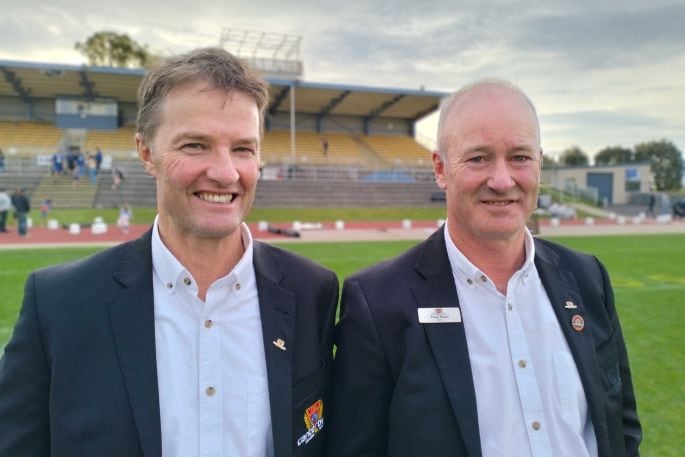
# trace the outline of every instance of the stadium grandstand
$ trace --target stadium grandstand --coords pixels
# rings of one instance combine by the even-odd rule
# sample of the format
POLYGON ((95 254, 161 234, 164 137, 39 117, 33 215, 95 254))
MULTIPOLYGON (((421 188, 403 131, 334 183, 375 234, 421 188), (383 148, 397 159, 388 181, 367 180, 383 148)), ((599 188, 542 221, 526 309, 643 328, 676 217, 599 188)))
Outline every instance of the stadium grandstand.
MULTIPOLYGON (((436 110, 445 93, 431 91, 308 82, 301 79, 302 64, 299 60, 299 38, 253 32, 224 30, 221 46, 246 57, 262 70, 270 86, 270 100, 266 113, 262 158, 265 164, 257 195, 257 206, 368 206, 433 205, 437 189, 432 176, 430 151, 415 140, 415 123, 436 110), (267 49, 268 56, 258 55, 261 48, 267 49), (235 42, 243 48, 236 51, 235 42)), ((135 131, 136 90, 146 70, 14 61, 0 61, 0 147, 6 158, 6 171, 0 175, 0 187, 24 187, 37 207, 44 198, 51 198, 55 207, 112 207, 127 202, 136 206, 155 206, 154 181, 148 178, 137 161, 133 139, 135 131), (93 155, 98 148, 105 154, 100 173, 94 183, 83 175, 76 184, 72 177, 52 174, 52 158, 55 153, 93 155), (123 182, 117 187, 114 182, 115 169, 124 174, 123 182)))

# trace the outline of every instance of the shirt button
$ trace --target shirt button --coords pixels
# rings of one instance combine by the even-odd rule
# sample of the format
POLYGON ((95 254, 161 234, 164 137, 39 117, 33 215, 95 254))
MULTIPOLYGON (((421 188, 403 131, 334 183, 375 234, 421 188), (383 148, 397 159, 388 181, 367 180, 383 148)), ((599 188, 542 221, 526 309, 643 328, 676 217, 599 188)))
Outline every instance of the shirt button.
POLYGON ((519 360, 518 362, 518 366, 521 368, 525 368, 527 365, 526 361, 524 360, 519 360))
POLYGON ((469 278, 468 277, 467 282, 470 286, 471 285, 473 284, 473 280, 469 278))
POLYGON ((512 303, 509 303, 508 302, 507 307, 510 312, 513 308, 513 307, 512 303))
POLYGON ((204 321, 204 326, 209 329, 210 328, 213 326, 213 321, 210 319, 208 319, 204 321))
POLYGON ((205 394, 210 397, 214 395, 216 391, 215 388, 210 386, 211 387, 207 387, 205 391, 205 394))
POLYGON ((240 283, 236 283, 235 285, 235 289, 238 290, 242 289, 241 288, 241 284, 240 283))
POLYGON ((190 278, 186 277, 183 280, 183 281, 186 286, 190 286, 191 285, 191 281, 190 278))
POLYGON ((482 282, 487 282, 487 277, 483 275, 481 275, 480 278, 482 282))
POLYGON ((537 421, 534 421, 531 425, 533 430, 539 430, 541 428, 541 424, 537 421))
POLYGON ((169 281, 166 285, 167 288, 169 289, 173 288, 173 284, 170 282, 169 281))

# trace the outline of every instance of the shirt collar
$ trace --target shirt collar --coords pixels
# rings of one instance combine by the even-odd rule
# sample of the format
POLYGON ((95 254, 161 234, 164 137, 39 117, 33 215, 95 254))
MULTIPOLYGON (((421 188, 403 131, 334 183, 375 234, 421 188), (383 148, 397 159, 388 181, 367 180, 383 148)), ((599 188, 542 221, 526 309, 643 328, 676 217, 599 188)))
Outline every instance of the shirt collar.
MULTIPOLYGON (((449 234, 446 222, 444 232, 446 248, 451 268, 456 280, 464 282, 468 286, 473 287, 478 283, 485 283, 489 281, 488 276, 472 263, 457 247, 454 243, 449 234)), ((525 279, 529 275, 531 268, 534 268, 535 247, 532 236, 527 227, 524 227, 524 243, 526 254, 526 258, 522 266, 513 276, 522 275, 525 279)))
MULTIPOLYGON (((154 220, 151 244, 153 270, 162 283, 166 292, 172 295, 179 285, 191 286, 195 289, 195 281, 190 273, 164 244, 159 233, 157 215, 154 220)), ((237 289, 241 288, 240 284, 249 285, 255 281, 253 262, 254 242, 250 231, 246 223, 241 223, 241 238, 244 248, 244 253, 232 270, 225 276, 217 280, 214 284, 233 286, 238 283, 237 289)))

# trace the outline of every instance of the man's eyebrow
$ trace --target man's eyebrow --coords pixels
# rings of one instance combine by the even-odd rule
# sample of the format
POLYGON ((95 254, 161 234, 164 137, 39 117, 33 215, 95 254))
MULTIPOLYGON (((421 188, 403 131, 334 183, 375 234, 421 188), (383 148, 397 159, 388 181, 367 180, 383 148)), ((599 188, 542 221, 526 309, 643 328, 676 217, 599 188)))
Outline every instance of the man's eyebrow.
POLYGON ((172 143, 176 143, 182 140, 201 140, 205 141, 208 140, 209 136, 201 133, 189 131, 190 132, 183 132, 179 133, 172 138, 172 143))
POLYGON ((535 152, 536 148, 529 145, 521 144, 523 145, 516 145, 512 147, 507 151, 511 153, 522 152, 535 152))
POLYGON ((234 143, 243 145, 246 144, 259 144, 259 138, 257 137, 249 137, 245 138, 242 138, 235 141, 234 142, 234 143))
MULTIPOLYGON (((176 143, 180 141, 187 140, 211 141, 213 136, 201 133, 189 131, 190 132, 183 132, 179 133, 172 138, 172 143, 176 143)), ((233 141, 234 144, 259 144, 259 137, 246 137, 233 141)))
POLYGON ((463 152, 463 154, 466 155, 476 153, 492 153, 492 147, 485 145, 478 145, 467 148, 463 152))

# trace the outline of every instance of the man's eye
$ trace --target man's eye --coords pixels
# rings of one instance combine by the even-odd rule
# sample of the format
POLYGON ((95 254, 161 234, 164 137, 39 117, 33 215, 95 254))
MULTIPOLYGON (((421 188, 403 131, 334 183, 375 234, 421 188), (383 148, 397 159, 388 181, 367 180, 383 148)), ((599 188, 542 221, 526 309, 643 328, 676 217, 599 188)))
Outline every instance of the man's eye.
POLYGON ((472 157, 468 159, 469 162, 476 163, 481 163, 486 159, 482 156, 475 156, 477 157, 472 157))
POLYGON ((198 143, 187 143, 182 146, 183 149, 199 150, 204 148, 204 146, 202 144, 198 143))
POLYGON ((512 160, 516 162, 524 162, 531 159, 529 158, 531 157, 524 155, 515 155, 517 156, 513 156, 512 160))
POLYGON ((236 152, 243 153, 254 154, 254 149, 250 147, 240 146, 242 147, 237 147, 233 150, 236 152))

